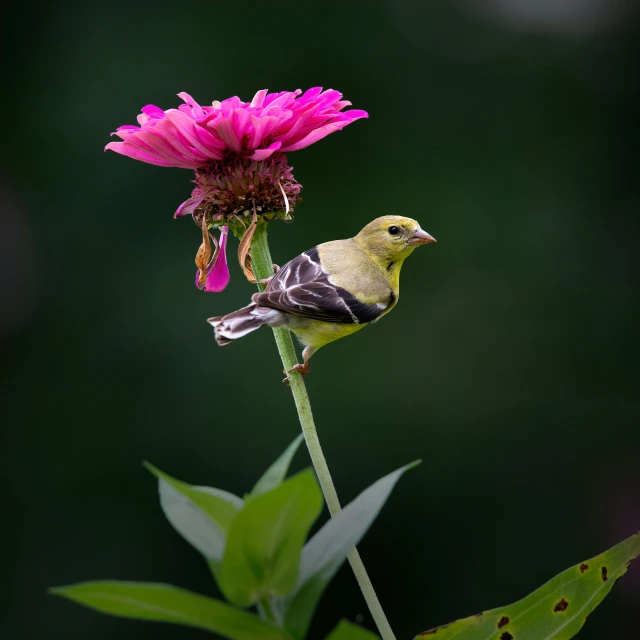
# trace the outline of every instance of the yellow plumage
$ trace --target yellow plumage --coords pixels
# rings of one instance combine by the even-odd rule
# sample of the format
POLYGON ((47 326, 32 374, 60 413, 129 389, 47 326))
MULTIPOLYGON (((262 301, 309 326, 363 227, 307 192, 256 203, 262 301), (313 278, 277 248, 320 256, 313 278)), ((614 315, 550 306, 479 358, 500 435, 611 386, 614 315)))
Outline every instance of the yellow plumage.
POLYGON ((311 320, 305 328, 291 330, 305 347, 311 347, 314 352, 323 346, 340 338, 348 336, 365 327, 369 323, 361 324, 331 323, 325 321, 315 320, 311 320))
POLYGON ((307 251, 285 265, 270 280, 264 292, 255 294, 251 305, 226 316, 208 319, 215 329, 218 344, 226 344, 266 324, 273 327, 284 326, 294 333, 304 345, 304 365, 296 365, 303 374, 309 370, 308 361, 311 355, 322 346, 353 333, 386 314, 396 305, 399 297, 399 278, 402 264, 418 245, 436 241, 433 237, 423 231, 415 220, 400 216, 383 216, 372 221, 353 238, 325 243, 307 251))

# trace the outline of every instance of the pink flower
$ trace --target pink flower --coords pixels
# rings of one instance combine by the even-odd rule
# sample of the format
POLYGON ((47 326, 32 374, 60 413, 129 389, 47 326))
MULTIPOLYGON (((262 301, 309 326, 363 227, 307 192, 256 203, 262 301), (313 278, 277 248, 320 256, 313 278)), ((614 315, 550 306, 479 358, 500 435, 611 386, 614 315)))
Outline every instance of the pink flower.
POLYGON ((209 264, 200 263, 195 282, 204 291, 222 291, 229 281, 226 253, 227 232, 230 225, 237 233, 241 227, 248 231, 240 216, 251 208, 262 216, 286 209, 293 211, 301 186, 294 178, 285 154, 308 146, 358 119, 369 117, 365 111, 353 109, 342 111, 352 103, 343 100, 340 92, 315 87, 302 94, 301 90, 268 94, 266 90, 258 91, 250 103, 243 102, 237 97, 213 102, 211 106, 200 106, 187 92, 178 94, 185 104, 165 111, 154 105, 146 105, 137 119, 139 125, 124 125, 114 132, 122 141, 108 143, 105 149, 154 165, 184 168, 195 170, 195 187, 190 198, 181 204, 175 216, 191 215, 203 232, 203 243, 209 243, 208 227, 222 228, 220 241, 214 240, 218 248, 209 264), (288 205, 283 206, 283 193, 288 205))
POLYGON ((177 95, 186 102, 177 109, 163 110, 153 105, 146 105, 137 119, 140 126, 124 125, 115 132, 124 142, 110 142, 105 148, 141 161, 156 165, 194 169, 205 167, 210 160, 221 161, 229 153, 240 154, 251 160, 264 160, 277 151, 284 152, 299 150, 312 144, 358 119, 369 117, 364 110, 341 111, 351 102, 341 100, 342 94, 334 90, 322 91, 322 87, 315 87, 302 94, 301 90, 268 94, 266 90, 258 91, 250 103, 242 102, 237 96, 202 107, 188 94, 183 92, 177 95))

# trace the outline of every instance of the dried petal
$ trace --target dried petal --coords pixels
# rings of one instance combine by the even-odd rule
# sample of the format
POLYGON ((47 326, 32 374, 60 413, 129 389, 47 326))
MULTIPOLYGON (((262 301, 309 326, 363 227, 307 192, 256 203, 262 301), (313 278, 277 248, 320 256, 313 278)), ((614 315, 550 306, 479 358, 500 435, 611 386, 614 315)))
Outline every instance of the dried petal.
POLYGON ((206 280, 207 275, 206 270, 211 260, 212 252, 211 239, 205 215, 202 218, 202 234, 203 240, 196 255, 195 262, 199 271, 198 286, 203 286, 206 280))
POLYGON ((257 282, 252 266, 251 251, 251 244, 257 225, 257 214, 254 206, 254 211, 251 223, 246 229, 239 244, 238 251, 238 257, 239 263, 248 281, 252 284, 256 284, 257 282))

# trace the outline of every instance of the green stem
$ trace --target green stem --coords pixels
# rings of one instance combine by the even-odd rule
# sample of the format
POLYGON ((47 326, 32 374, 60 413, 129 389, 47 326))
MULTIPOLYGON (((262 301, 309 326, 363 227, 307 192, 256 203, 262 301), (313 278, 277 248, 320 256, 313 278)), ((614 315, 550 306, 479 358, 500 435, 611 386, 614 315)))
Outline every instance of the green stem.
MULTIPOLYGON (((305 440, 331 516, 334 516, 342 510, 334 484, 319 441, 304 380, 299 371, 288 374, 291 388, 305 440)), ((348 559, 369 609, 383 640, 395 640, 395 636, 389 624, 358 552, 355 547, 348 553, 348 559)), ((251 245, 252 264, 257 280, 263 280, 273 275, 272 261, 267 240, 267 224, 262 222, 257 226, 251 245)), ((291 334, 286 328, 272 328, 285 371, 289 371, 298 363, 291 334)), ((265 287, 260 286, 261 291, 265 287)))

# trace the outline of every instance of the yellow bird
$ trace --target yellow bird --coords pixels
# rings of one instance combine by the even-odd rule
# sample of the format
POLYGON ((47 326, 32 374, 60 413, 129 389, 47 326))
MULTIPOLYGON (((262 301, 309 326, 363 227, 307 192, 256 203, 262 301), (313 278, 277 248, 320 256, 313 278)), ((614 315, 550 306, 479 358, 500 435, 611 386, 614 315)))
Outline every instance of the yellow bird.
POLYGON ((295 334, 305 347, 303 351, 304 364, 298 364, 292 370, 300 371, 304 376, 309 370, 309 357, 322 346, 353 333, 386 314, 396 305, 399 295, 399 277, 402 264, 417 246, 437 241, 421 228, 415 220, 399 216, 383 216, 372 221, 353 238, 328 242, 306 251, 283 266, 268 280, 265 291, 254 294, 250 305, 227 315, 207 319, 214 328, 218 344, 225 345, 265 325, 272 327, 285 327, 295 334))

